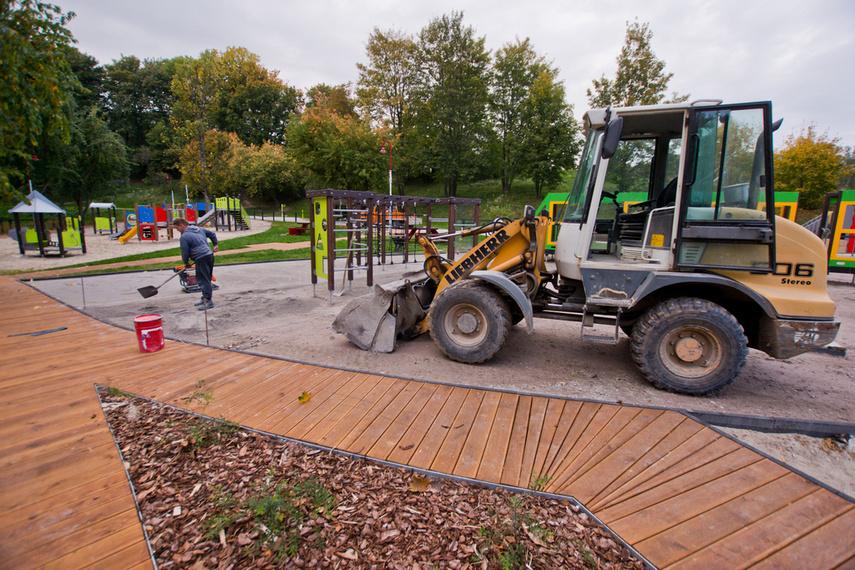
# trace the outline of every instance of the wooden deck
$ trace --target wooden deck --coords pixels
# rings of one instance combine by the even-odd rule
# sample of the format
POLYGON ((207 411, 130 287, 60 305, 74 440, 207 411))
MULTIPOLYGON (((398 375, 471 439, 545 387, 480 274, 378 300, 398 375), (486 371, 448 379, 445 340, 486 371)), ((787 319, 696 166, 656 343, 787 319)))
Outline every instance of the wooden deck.
POLYGON ((573 496, 659 568, 738 568, 752 566, 787 568, 855 567, 855 504, 677 412, 514 394, 418 382, 307 365, 168 341, 163 352, 139 354, 134 333, 97 322, 7 277, 0 277, 0 451, 0 568, 69 567, 127 568, 152 567, 128 482, 92 385, 99 383, 178 406, 202 378, 215 397, 206 412, 257 429, 405 465, 500 484, 528 487, 534 478, 547 482, 545 491, 573 496), (8 336, 65 326, 67 330, 39 336, 8 336), (296 400, 303 391, 313 394, 306 404, 296 400))

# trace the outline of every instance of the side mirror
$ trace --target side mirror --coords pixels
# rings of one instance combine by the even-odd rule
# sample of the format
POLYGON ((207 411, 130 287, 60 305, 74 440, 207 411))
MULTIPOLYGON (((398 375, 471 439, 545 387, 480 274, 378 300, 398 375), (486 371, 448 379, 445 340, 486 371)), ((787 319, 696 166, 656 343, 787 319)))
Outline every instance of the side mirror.
POLYGON ((601 156, 605 159, 609 159, 615 154, 622 132, 623 117, 618 117, 606 124, 604 135, 603 146, 601 156))

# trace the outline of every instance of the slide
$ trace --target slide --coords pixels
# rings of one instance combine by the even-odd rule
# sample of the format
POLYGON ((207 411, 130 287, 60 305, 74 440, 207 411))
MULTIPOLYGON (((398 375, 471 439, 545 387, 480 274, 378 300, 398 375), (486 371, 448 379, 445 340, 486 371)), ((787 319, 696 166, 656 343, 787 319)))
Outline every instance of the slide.
POLYGON ((138 230, 138 226, 135 226, 118 238, 119 242, 123 244, 132 238, 136 236, 138 230))

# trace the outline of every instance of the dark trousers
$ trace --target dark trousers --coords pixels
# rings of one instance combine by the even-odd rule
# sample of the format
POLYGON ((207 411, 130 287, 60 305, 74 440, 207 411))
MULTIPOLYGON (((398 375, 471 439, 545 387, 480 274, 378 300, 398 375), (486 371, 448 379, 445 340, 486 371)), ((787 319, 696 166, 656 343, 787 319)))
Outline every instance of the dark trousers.
POLYGON ((196 274, 196 278, 202 292, 202 297, 207 300, 211 300, 212 296, 212 276, 214 264, 214 255, 208 255, 195 260, 196 274))

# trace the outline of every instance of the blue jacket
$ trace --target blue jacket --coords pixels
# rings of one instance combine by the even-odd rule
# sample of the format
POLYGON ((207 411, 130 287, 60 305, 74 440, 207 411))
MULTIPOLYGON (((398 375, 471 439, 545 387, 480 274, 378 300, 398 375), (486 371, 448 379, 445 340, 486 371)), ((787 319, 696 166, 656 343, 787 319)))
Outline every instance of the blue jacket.
POLYGON ((191 260, 196 260, 207 255, 213 255, 212 251, 207 244, 207 239, 210 239, 213 245, 216 246, 218 241, 215 233, 197 226, 189 226, 183 232, 180 239, 181 254, 185 265, 191 260))

